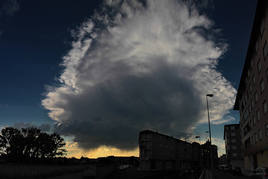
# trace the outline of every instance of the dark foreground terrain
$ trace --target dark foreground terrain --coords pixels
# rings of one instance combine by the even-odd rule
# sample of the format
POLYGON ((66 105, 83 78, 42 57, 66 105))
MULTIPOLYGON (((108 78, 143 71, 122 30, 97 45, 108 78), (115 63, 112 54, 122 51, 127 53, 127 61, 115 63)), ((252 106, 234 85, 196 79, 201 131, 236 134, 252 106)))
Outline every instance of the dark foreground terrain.
MULTIPOLYGON (((136 167, 132 167, 124 169, 119 169, 113 165, 109 165, 97 166, 93 164, 77 165, 45 165, 37 164, 39 165, 30 164, 32 165, 14 164, 0 164, 0 179, 19 179, 23 178, 32 179, 147 179, 151 178, 158 179, 199 179, 201 173, 191 173, 183 174, 181 173, 168 171, 164 172, 151 172, 139 171, 136 167)), ((258 179, 255 177, 251 177, 235 175, 229 172, 219 171, 215 171, 214 179, 258 179)), ((208 176, 203 179, 206 179, 210 176, 208 176)))

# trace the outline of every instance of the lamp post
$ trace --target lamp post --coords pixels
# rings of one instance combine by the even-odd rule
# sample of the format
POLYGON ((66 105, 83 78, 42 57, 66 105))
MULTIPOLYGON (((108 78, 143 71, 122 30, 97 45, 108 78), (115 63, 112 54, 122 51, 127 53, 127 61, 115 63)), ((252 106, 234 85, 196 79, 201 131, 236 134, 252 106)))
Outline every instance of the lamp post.
POLYGON ((208 101, 208 97, 213 97, 213 94, 207 94, 206 96, 207 106, 208 118, 209 132, 209 139, 211 145, 211 132, 210 121, 209 108, 208 101))
POLYGON ((214 169, 213 164, 213 159, 212 150, 213 152, 212 148, 211 133, 210 118, 209 112, 208 97, 213 97, 213 94, 207 94, 206 96, 207 106, 208 118, 209 132, 209 140, 210 146, 209 144, 210 152, 211 166, 210 165, 211 169, 212 174, 211 172, 211 178, 214 178, 213 169, 214 169))

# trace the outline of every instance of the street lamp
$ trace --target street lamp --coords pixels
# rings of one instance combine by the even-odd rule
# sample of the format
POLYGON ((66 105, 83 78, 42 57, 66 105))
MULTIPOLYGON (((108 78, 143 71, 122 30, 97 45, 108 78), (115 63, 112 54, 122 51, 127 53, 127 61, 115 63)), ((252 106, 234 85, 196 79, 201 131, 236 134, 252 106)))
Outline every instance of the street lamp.
POLYGON ((209 131, 209 135, 210 145, 211 143, 211 132, 210 121, 209 108, 208 101, 208 97, 213 97, 213 94, 207 94, 206 97, 207 105, 208 119, 209 131))
POLYGON ((208 97, 213 97, 213 94, 207 94, 206 96, 207 106, 208 118, 209 132, 210 147, 210 155, 211 163, 212 175, 212 179, 213 177, 213 161, 212 148, 211 133, 210 118, 209 112, 208 97))

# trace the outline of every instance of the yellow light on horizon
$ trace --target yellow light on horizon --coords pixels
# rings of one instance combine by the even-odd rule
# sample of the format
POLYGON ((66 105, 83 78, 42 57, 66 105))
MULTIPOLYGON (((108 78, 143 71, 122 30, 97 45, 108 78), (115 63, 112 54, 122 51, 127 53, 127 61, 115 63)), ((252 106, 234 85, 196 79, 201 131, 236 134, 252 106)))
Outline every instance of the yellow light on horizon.
POLYGON ((99 148, 91 150, 84 150, 78 147, 78 144, 75 142, 68 142, 67 140, 66 144, 67 156, 65 157, 72 158, 70 157, 81 158, 83 155, 83 157, 94 158, 112 156, 134 156, 138 157, 139 155, 139 151, 138 147, 133 150, 127 151, 129 150, 122 150, 114 147, 104 146, 100 146, 99 148))

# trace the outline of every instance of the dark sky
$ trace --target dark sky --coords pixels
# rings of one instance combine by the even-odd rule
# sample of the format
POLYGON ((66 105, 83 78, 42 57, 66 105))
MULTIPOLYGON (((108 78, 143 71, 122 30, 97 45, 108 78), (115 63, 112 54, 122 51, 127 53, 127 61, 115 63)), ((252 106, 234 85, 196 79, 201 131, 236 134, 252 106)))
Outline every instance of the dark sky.
MULTIPOLYGON (((88 1, 82 0, 59 0, 55 1, 49 0, 29 0, 25 1, 19 0, 0 0, 0 80, 1 84, 0 91, 0 126, 11 125, 18 122, 40 124, 53 122, 48 116, 47 111, 42 107, 41 102, 45 94, 47 85, 58 86, 57 79, 63 70, 63 67, 59 65, 62 61, 62 57, 71 49, 72 35, 72 31, 78 29, 84 21, 93 15, 94 11, 98 11, 101 1, 97 0, 92 0, 88 1)), ((220 61, 217 68, 223 75, 228 80, 232 83, 235 88, 238 87, 242 69, 244 62, 255 11, 256 4, 256 0, 215 0, 213 1, 206 1, 208 6, 202 8, 201 12, 209 17, 214 23, 215 28, 220 30, 217 37, 221 41, 228 44, 227 50, 220 61)), ((205 130, 206 125, 201 125, 199 131, 205 130)), ((222 128, 222 124, 214 129, 222 128)), ((219 131, 218 136, 223 135, 219 131)))
MULTIPOLYGON (((18 121, 31 122, 44 121, 48 121, 47 114, 41 106, 42 93, 45 91, 45 85, 54 84, 54 79, 59 74, 61 69, 59 65, 62 57, 71 46, 71 30, 77 28, 85 19, 91 15, 94 10, 98 5, 97 1, 87 1, 79 0, 74 2, 69 0, 65 1, 36 1, 17 1, 20 7, 12 14, 7 14, 3 13, 0 17, 0 31, 2 31, 0 38, 0 80, 2 84, 0 90, 1 125, 6 123, 11 124, 18 121)), ((0 6, 3 12, 7 4, 12 4, 13 1, 1 1, 0 6)))

